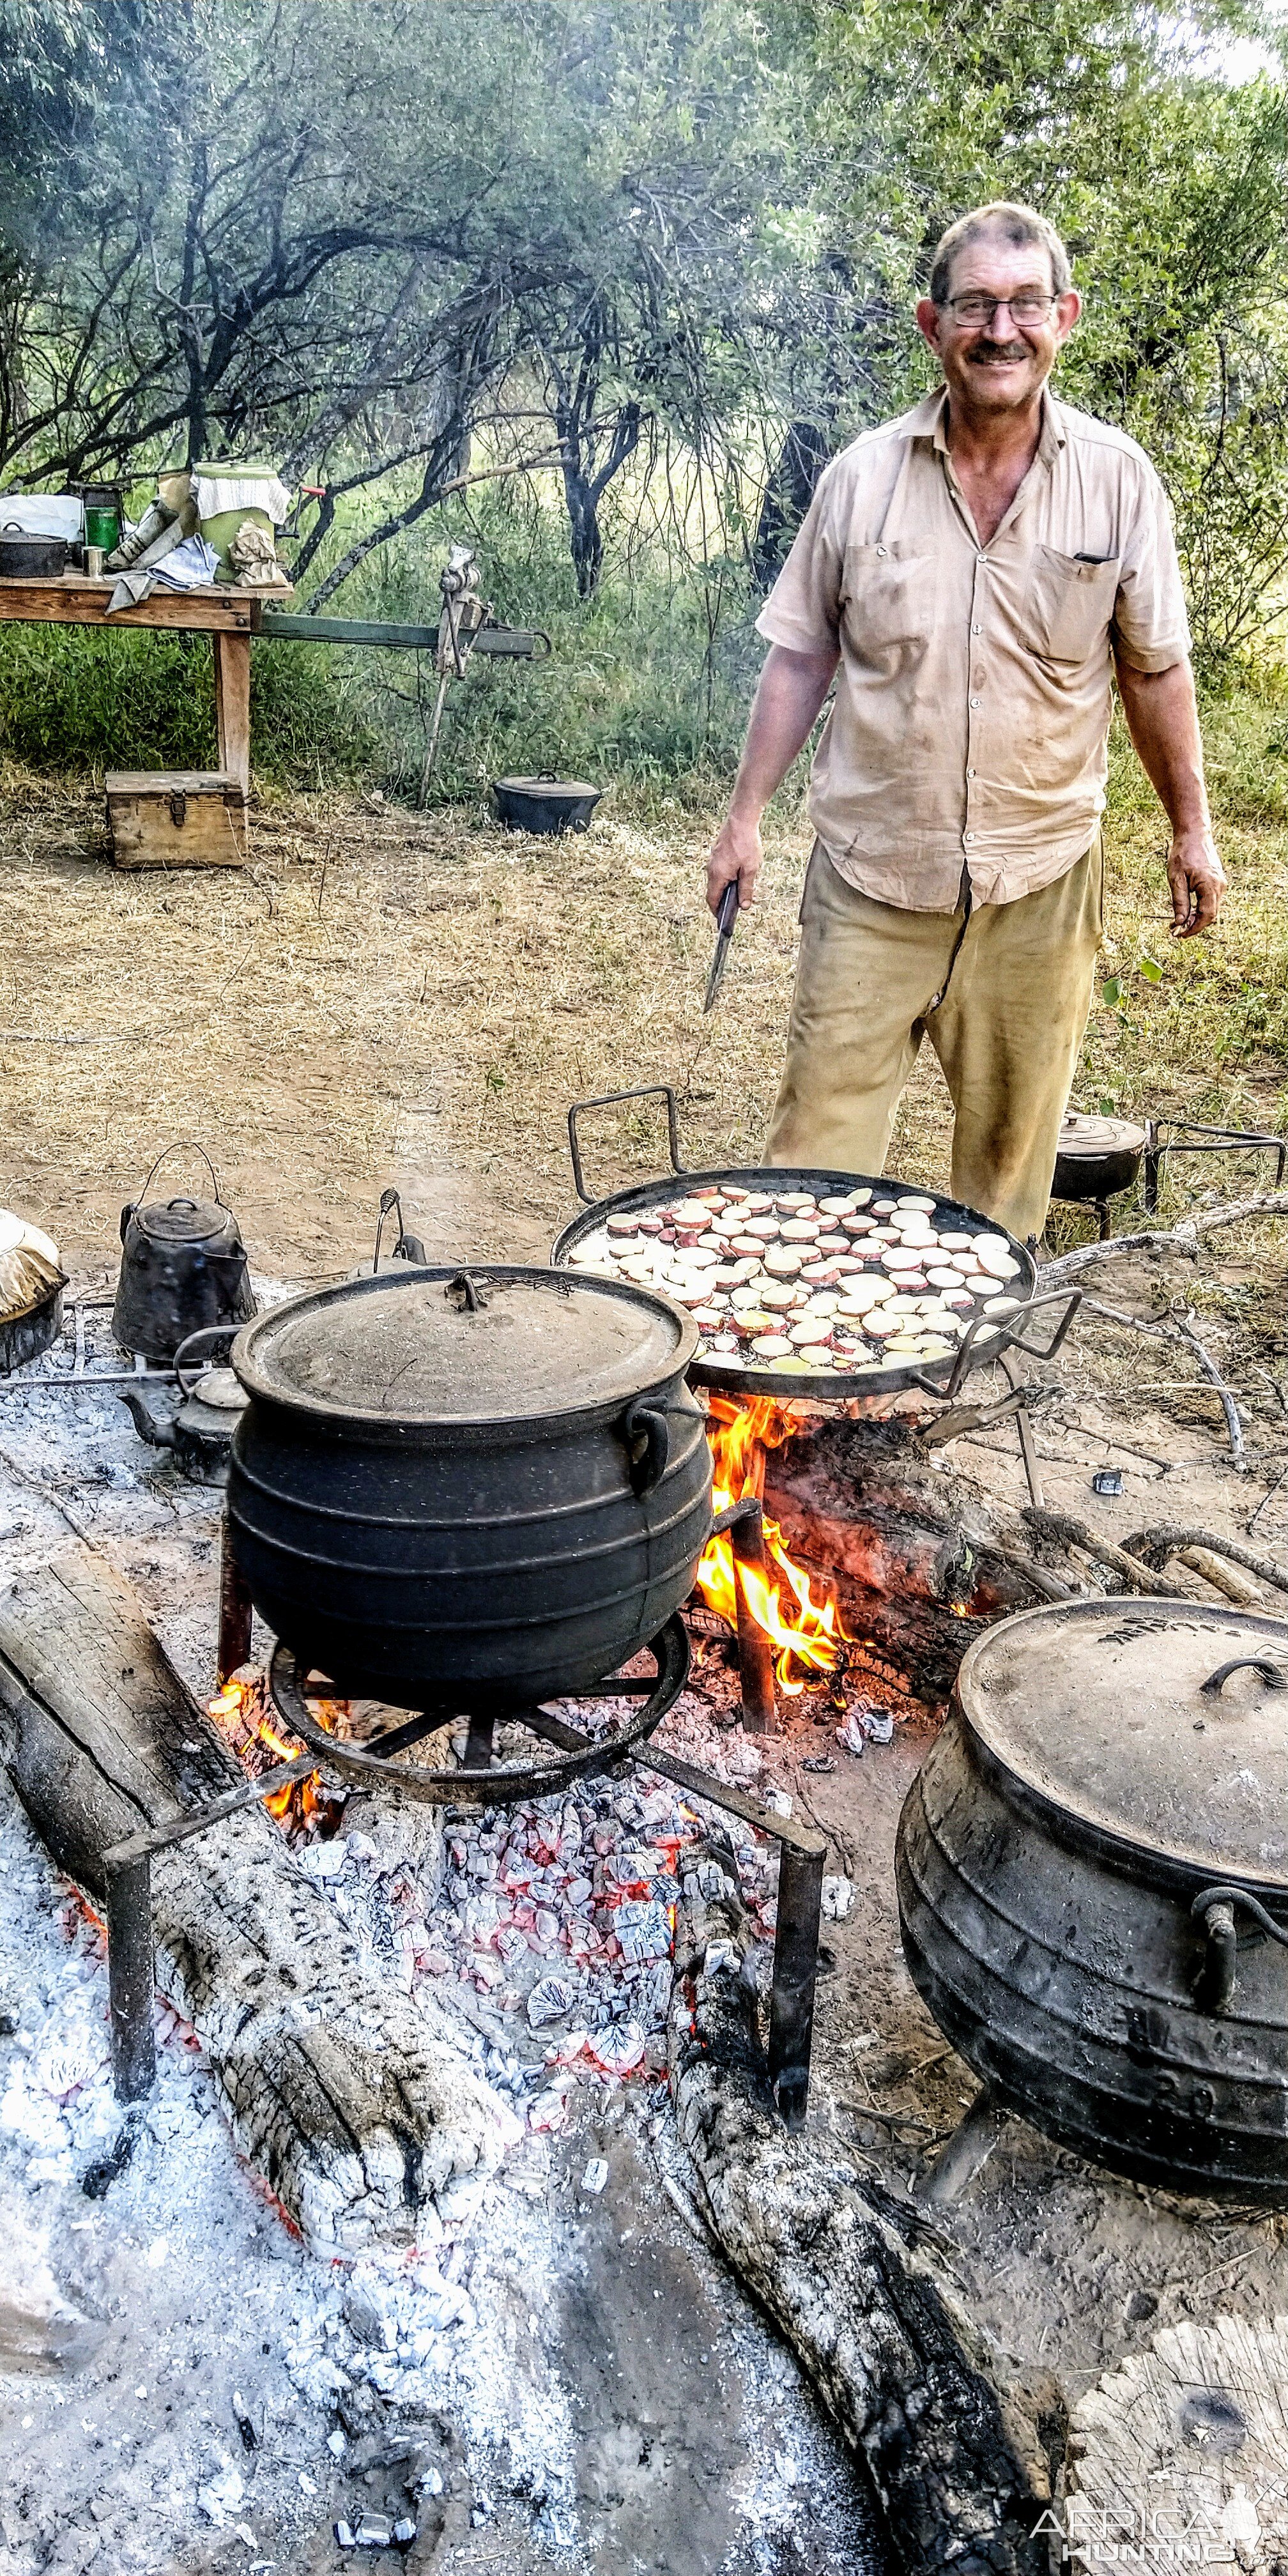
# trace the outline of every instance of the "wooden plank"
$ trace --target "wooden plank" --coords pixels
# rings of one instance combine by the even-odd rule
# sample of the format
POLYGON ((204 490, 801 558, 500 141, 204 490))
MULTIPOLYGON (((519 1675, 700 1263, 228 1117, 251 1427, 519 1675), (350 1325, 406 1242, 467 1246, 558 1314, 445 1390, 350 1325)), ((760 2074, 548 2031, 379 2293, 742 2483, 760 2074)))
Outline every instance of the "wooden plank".
POLYGON ((241 792, 238 780, 228 772, 174 772, 152 770, 141 772, 114 771, 105 774, 106 795, 143 796, 151 794, 220 795, 240 796, 241 792))
POLYGON ((250 793, 250 701, 251 661, 249 636, 219 634, 212 636, 219 766, 238 781, 244 797, 250 793))
POLYGON ((0 577, 0 619, 209 632, 249 636, 257 620, 251 594, 230 589, 202 588, 182 593, 159 589, 140 605, 107 618, 106 609, 115 584, 111 578, 92 581, 83 575, 69 574, 47 582, 28 582, 0 577))
MULTIPOLYGON (((151 1871, 157 1986, 198 2033, 223 2094, 238 2144, 312 2242, 336 2254, 379 2240, 407 2243, 423 2230, 437 2190, 501 2151, 505 2123, 432 1998, 411 1999, 386 1980, 323 1895, 297 1867, 281 1831, 258 1805, 157 1856, 151 1871)), ((170 1666, 130 1587, 87 1548, 73 1547, 0 1586, 0 1760, 55 1862, 102 1904, 102 1852, 135 1831, 165 1824, 242 1783, 240 1767, 170 1666)), ((441 1835, 435 1810, 416 1805, 405 1827, 424 1847, 419 1866, 433 1874, 441 1835)), ((381 1790, 383 1820, 401 1812, 401 1792, 381 1790)))

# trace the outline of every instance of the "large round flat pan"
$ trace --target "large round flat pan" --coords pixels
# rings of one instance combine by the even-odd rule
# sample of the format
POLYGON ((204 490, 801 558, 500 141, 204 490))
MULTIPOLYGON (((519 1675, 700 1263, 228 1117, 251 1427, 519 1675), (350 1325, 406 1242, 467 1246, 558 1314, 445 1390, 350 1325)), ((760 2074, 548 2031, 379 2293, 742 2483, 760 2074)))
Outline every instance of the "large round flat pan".
MULTIPOLYGON (((579 1244, 615 1213, 650 1213, 695 1189, 732 1185, 757 1193, 803 1191, 819 1196, 842 1196, 859 1187, 871 1188, 874 1196, 895 1198, 906 1193, 934 1199, 930 1222, 939 1230, 1006 1232, 977 1211, 893 1177, 809 1168, 761 1167, 674 1173, 598 1201, 583 1210, 562 1229, 552 1249, 551 1264, 563 1267, 579 1244)), ((701 1352, 687 1372, 690 1381, 735 1396, 764 1394, 783 1402, 868 1400, 915 1386, 944 1386, 958 1359, 955 1350, 935 1358, 889 1366, 877 1362, 850 1373, 749 1368, 701 1352)), ((1005 1238, 1020 1267, 1018 1275, 1006 1284, 1006 1294, 1023 1306, 1033 1300, 1037 1270, 1031 1253, 1009 1234, 1005 1238)))

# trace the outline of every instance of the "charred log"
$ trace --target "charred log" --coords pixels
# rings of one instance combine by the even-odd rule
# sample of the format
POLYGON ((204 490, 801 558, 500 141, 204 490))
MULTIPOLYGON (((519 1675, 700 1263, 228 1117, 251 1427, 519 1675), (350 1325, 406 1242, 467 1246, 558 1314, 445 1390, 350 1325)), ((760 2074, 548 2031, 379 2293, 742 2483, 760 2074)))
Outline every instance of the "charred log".
MULTIPOLYGON (((350 2252, 375 2239, 407 2241, 432 2228, 435 2191, 500 2151, 496 2104, 469 2071, 443 2015, 391 1987, 293 1859, 283 1833, 255 1807, 158 1856, 151 1873, 157 1987, 198 2033, 223 2093, 237 2143, 314 2245, 350 2252)), ((98 1905, 104 1896, 102 1852, 138 1830, 166 1825, 239 1784, 245 1777, 168 1662, 130 1588, 85 1548, 11 1580, 0 1596, 0 1761, 56 1864, 98 1905)))
POLYGON ((677 1926, 677 1977, 671 2024, 672 2081, 680 2137, 696 2174, 699 2203, 722 2250, 793 2347, 839 2427, 867 2465, 884 2514, 893 2563, 911 2575, 951 2566, 972 2576, 1044 2576, 1048 2544, 1035 2533, 1051 2494, 1051 2462, 1039 2427, 1013 2394, 1004 2393, 930 2233, 911 2212, 839 2159, 827 2134, 786 2132, 773 2108, 757 2025, 755 1983, 732 1855, 728 1856, 727 1893, 713 1905, 683 1904, 677 1926), (741 1953, 741 1965, 704 1971, 712 1941, 741 1953))
POLYGON ((893 1421, 838 1421, 811 1428, 766 1453, 765 1509, 778 1521, 792 1554, 834 1583, 845 1624, 853 1635, 871 1640, 910 1677, 917 1694, 931 1704, 945 1700, 980 1622, 1048 1598, 1038 1567, 1026 1567, 1023 1530, 1018 1544, 973 1493, 968 1498, 945 1466, 932 1465, 931 1455, 909 1424, 893 1421))

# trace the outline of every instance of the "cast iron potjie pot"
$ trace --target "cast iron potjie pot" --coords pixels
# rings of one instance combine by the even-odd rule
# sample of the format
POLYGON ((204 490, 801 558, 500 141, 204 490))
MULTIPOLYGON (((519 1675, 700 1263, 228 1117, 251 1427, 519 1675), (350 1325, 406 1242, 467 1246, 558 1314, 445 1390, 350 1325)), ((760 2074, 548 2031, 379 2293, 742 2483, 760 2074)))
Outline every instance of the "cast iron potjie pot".
POLYGON ((710 1460, 703 1417, 683 1381, 698 1339, 689 1317, 658 1294, 510 1264, 459 1271, 399 1266, 292 1300, 262 1316, 237 1339, 231 1360, 249 1399, 234 1439, 228 1506, 234 1550, 258 1611, 280 1639, 349 1695, 372 1695, 408 1707, 497 1712, 593 1685, 658 1632, 688 1593, 710 1526, 710 1460))
POLYGON ((506 826, 540 834, 559 834, 569 830, 585 830, 603 793, 584 781, 561 781, 549 772, 530 777, 510 777, 494 781, 493 791, 499 818, 506 826))
POLYGON ((1095 1204, 1133 1188, 1138 1178, 1147 1143, 1146 1129, 1128 1121, 1071 1111, 1065 1114, 1059 1133, 1051 1193, 1059 1201, 1095 1204))
POLYGON ((902 1935, 910 1972, 940 2029, 1004 2103, 1061 2144, 1137 2179, 1183 2192, 1288 2205, 1288 1770, 1288 1622, 1187 1601, 1095 1599, 1049 1605, 1006 1620, 975 1641, 961 1664, 951 1715, 904 1802, 895 1864, 902 1935))
POLYGON ((33 534, 23 530, 15 521, 0 526, 0 577, 33 580, 58 578, 66 571, 68 551, 67 542, 63 538, 33 534))

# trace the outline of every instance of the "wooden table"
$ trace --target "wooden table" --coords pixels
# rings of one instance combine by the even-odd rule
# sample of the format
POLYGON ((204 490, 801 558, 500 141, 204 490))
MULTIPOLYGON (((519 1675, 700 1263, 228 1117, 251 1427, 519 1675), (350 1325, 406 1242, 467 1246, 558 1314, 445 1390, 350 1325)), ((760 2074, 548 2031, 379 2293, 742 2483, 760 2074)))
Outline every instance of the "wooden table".
POLYGON ((158 587, 142 604, 107 617, 106 610, 118 577, 109 574, 97 579, 70 570, 57 578, 34 581, 0 577, 0 619, 120 628, 209 632, 213 648, 219 770, 236 779, 245 797, 250 790, 250 648, 252 636, 260 630, 262 607, 291 597, 289 584, 254 591, 213 585, 178 592, 158 587))

